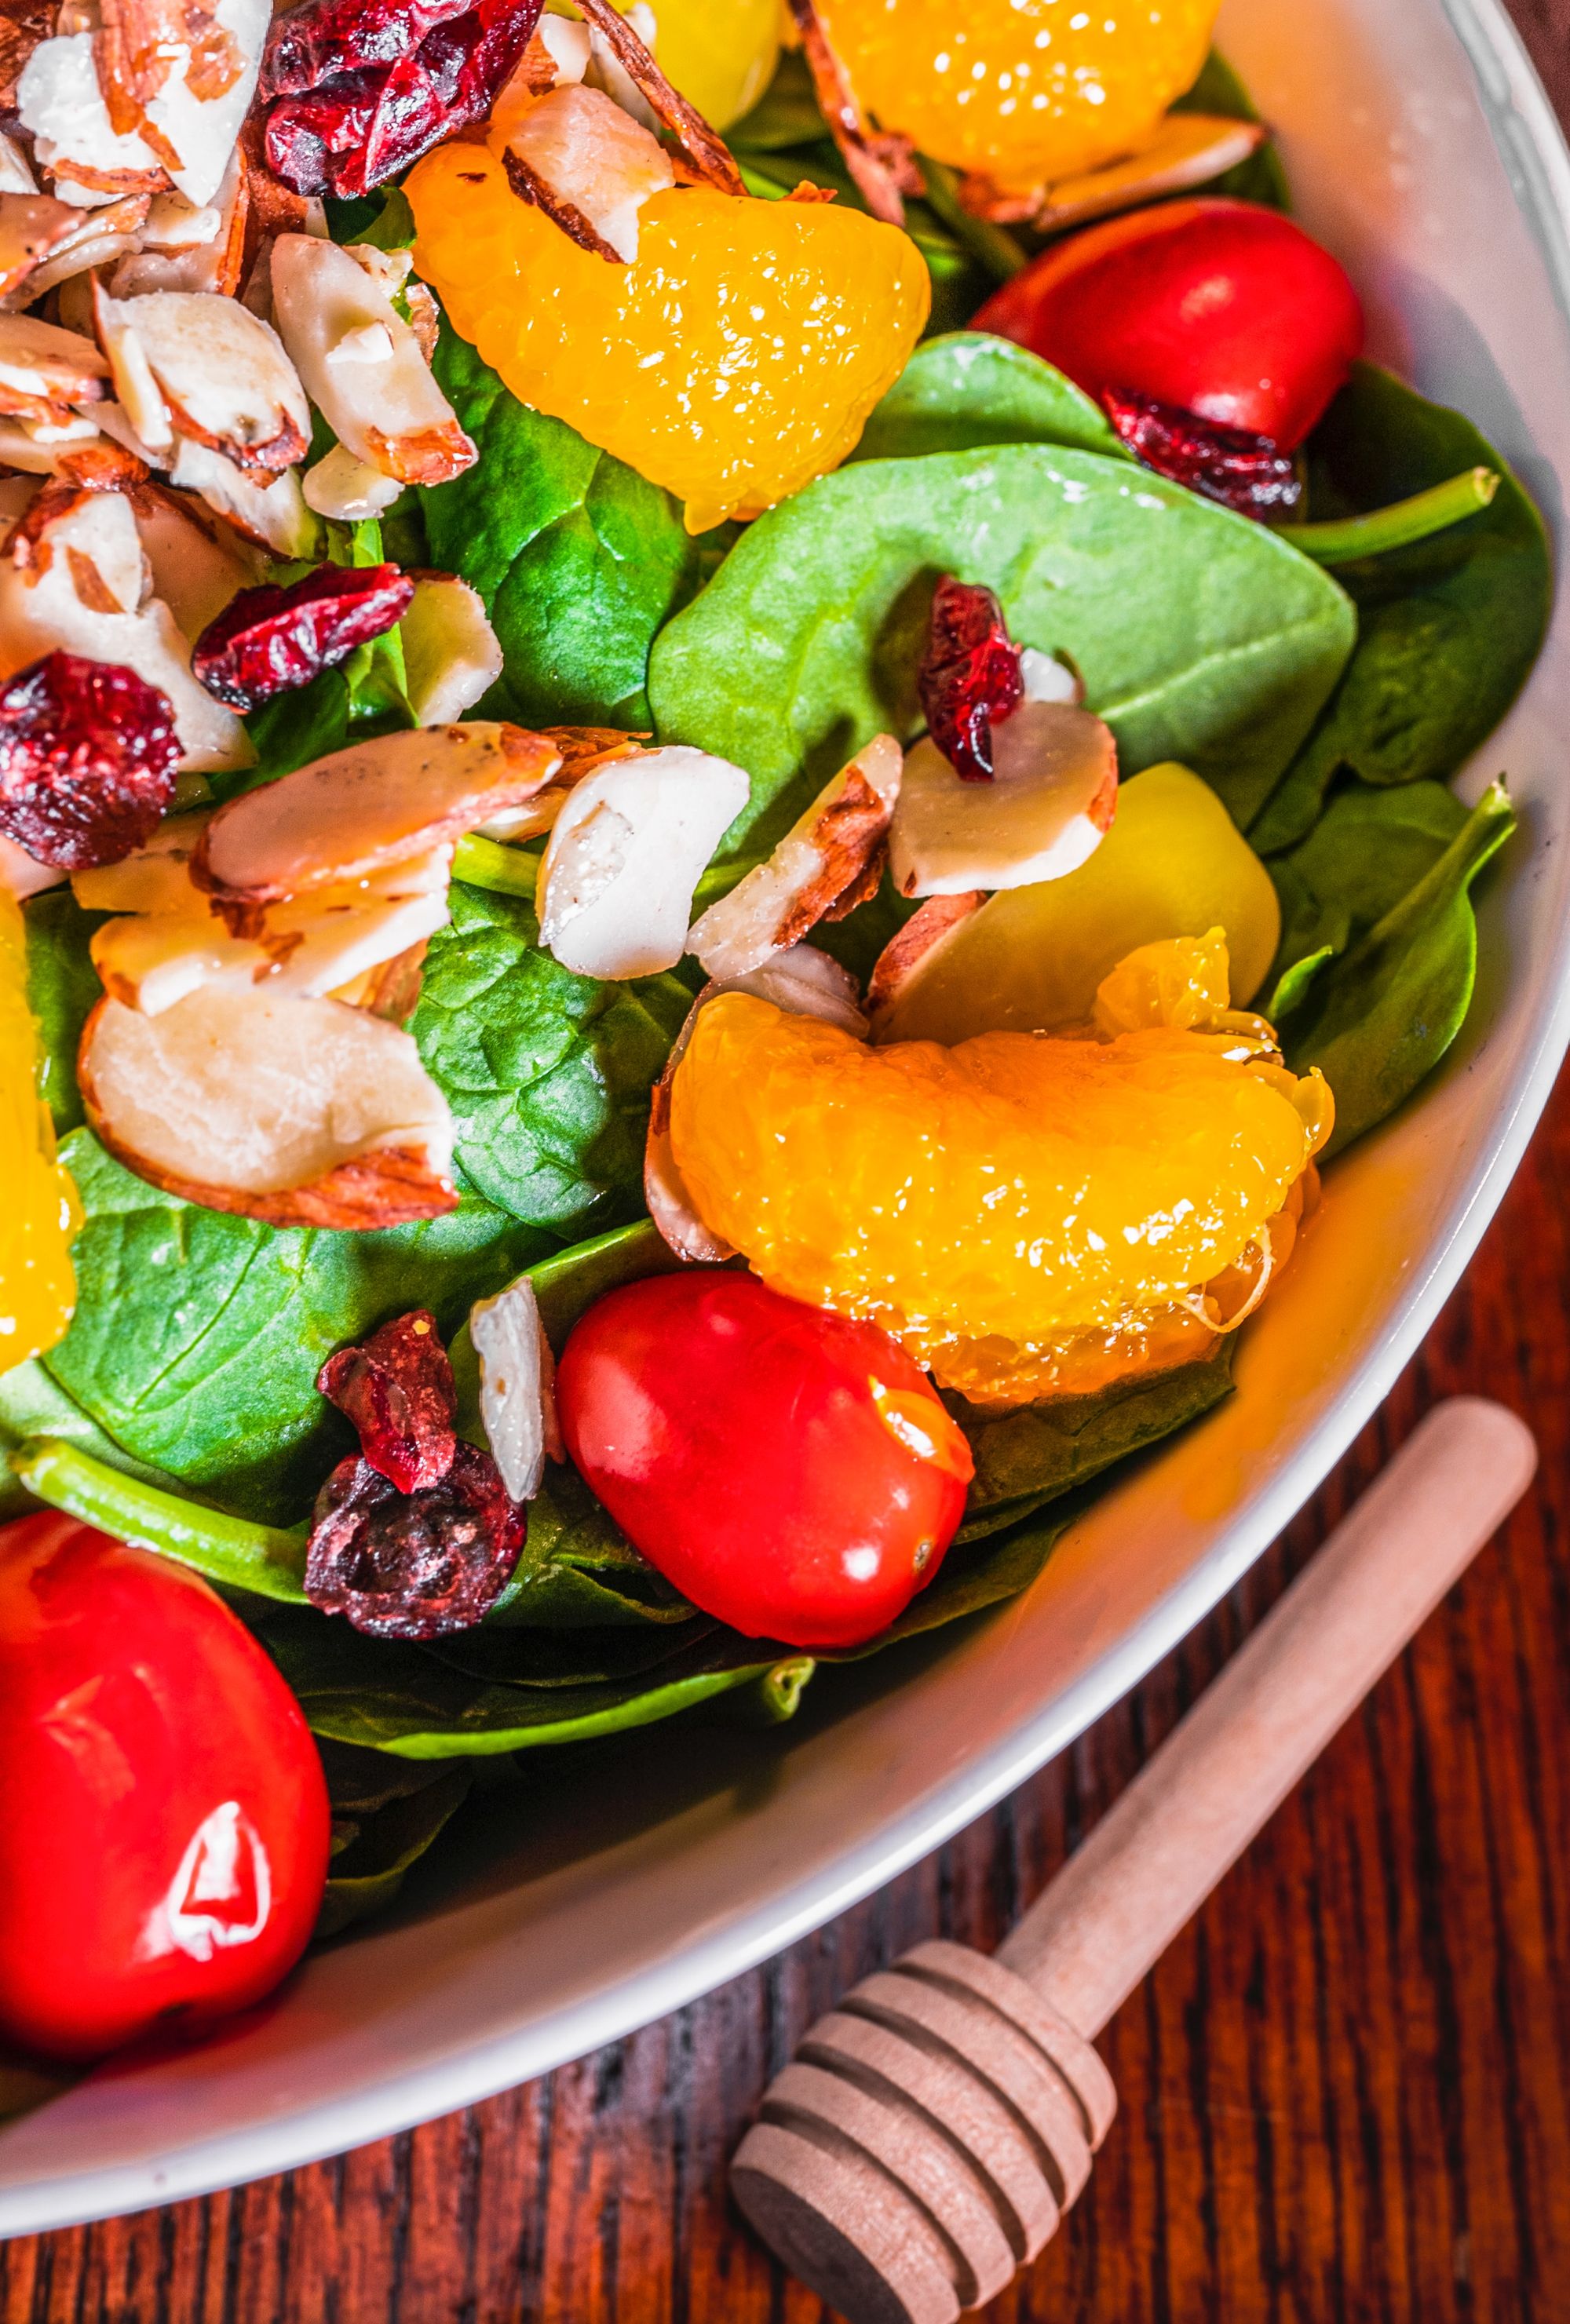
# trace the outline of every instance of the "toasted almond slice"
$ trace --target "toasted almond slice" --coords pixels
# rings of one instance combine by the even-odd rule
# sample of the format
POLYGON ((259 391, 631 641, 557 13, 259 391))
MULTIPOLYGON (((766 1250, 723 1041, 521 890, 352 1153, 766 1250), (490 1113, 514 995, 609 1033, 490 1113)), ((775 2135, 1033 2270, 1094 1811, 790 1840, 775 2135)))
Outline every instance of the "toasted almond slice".
POLYGON ((58 285, 67 285, 67 294, 62 294, 61 317, 75 326, 76 318, 65 316, 64 298, 91 269, 109 266, 135 249, 138 232, 149 205, 149 197, 145 193, 128 196, 89 212, 74 211, 74 230, 51 240, 51 244, 11 287, 0 293, 0 311, 14 312, 35 302, 58 285))
POLYGON ((254 756, 242 723, 199 685, 189 671, 190 649, 165 604, 146 592, 145 568, 133 507, 125 494, 51 485, 39 494, 0 558, 0 670, 8 674, 59 647, 102 661, 126 665, 170 697, 188 770, 213 770, 248 766, 254 756))
POLYGON ((1083 678, 1069 662, 1034 647, 1025 646, 1020 650, 1020 672, 1023 697, 1026 702, 1057 703, 1082 708, 1085 696, 1083 678))
MULTIPOLYGON (((38 197, 38 188, 23 149, 14 137, 0 131, 0 196, 38 197)), ((0 63, 0 74, 4 73, 4 66, 0 63)), ((0 32, 0 42, 5 35, 0 32)))
POLYGON ((9 189, 0 192, 0 295, 16 290, 48 257, 80 234, 83 223, 80 212, 55 198, 9 189))
POLYGON ((906 896, 954 895, 1027 886, 1066 876, 1087 860, 1112 823, 1117 804, 1116 748, 1110 730, 1090 713, 1058 703, 1027 702, 993 729, 995 775, 991 782, 963 782, 929 738, 910 752, 890 834, 891 862, 896 884, 906 896))
POLYGON ((466 582, 452 575, 428 573, 416 577, 414 595, 401 625, 408 699, 419 725, 429 726, 454 721, 476 705, 503 672, 503 653, 479 594, 466 582))
POLYGON ((384 735, 342 750, 228 803, 213 816, 193 862, 193 878, 219 902, 244 912, 337 881, 361 878, 457 837, 503 807, 524 800, 547 783, 560 756, 546 739, 507 724, 479 721, 384 735))
POLYGON ((451 1181, 451 1123, 445 1100, 422 1068, 411 1037, 381 1019, 335 1001, 282 996, 260 986, 244 992, 198 991, 152 1019, 106 996, 87 1019, 78 1053, 78 1083, 89 1125, 114 1157, 148 1182, 186 1201, 282 1225, 374 1230, 441 1214, 457 1204, 451 1181))
POLYGON ((271 278, 274 311, 282 339, 310 395, 339 439, 359 460, 404 482, 435 485, 471 466, 477 453, 429 371, 413 331, 379 286, 345 249, 303 233, 281 235, 272 246, 271 278), (385 352, 377 356, 367 332, 385 334, 385 352), (339 360, 347 344, 362 359, 339 360))
POLYGON ((822 919, 842 918, 875 887, 900 782, 902 753, 892 735, 877 735, 836 776, 763 863, 750 871, 734 890, 710 907, 690 931, 688 946, 714 980, 746 974, 798 941, 822 919))
POLYGON ((536 898, 542 941, 567 967, 600 979, 623 980, 673 967, 683 953, 695 889, 720 839, 749 798, 749 778, 731 763, 685 745, 613 759, 585 777, 571 791, 557 817, 540 867, 536 898))
POLYGON ((909 138, 873 130, 861 106, 849 74, 831 43, 813 0, 788 0, 821 109, 844 162, 873 216, 898 226, 904 226, 904 195, 920 196, 927 190, 909 138))
POLYGON ((81 32, 44 40, 33 47, 18 76, 15 102, 23 129, 32 135, 38 166, 52 177, 60 198, 83 208, 122 193, 150 191, 169 183, 161 158, 137 134, 119 134, 110 124, 97 75, 92 32, 81 32))
POLYGON ((523 1274, 494 1297, 476 1303, 470 1312, 469 1333, 479 1364, 481 1416, 489 1446, 511 1499, 522 1504, 540 1492, 547 1456, 559 1463, 565 1457, 554 1397, 555 1364, 531 1278, 523 1274))
POLYGON ((320 525, 305 503, 298 473, 291 468, 274 477, 245 474, 220 454, 182 438, 176 441, 169 481, 174 485, 195 493, 248 540, 290 559, 314 556, 320 539, 320 525))
POLYGON ((741 991, 766 1000, 789 1013, 822 1019, 864 1040, 869 1024, 859 1006, 854 981, 838 963, 806 942, 774 955, 751 973, 706 984, 689 1012, 652 1093, 645 1153, 644 1194, 650 1217, 676 1255, 693 1263, 719 1263, 735 1255, 733 1248, 704 1224, 675 1160, 670 1132, 670 1087, 701 1010, 722 992, 741 991))
POLYGON ((118 862, 79 871, 71 875, 73 893, 85 910, 118 914, 190 914, 200 908, 203 901, 190 881, 189 864, 209 816, 205 811, 168 816, 143 846, 118 862))
POLYGON ((562 761, 547 785, 521 807, 506 809, 476 827, 483 836, 504 843, 518 843, 549 833, 553 827, 571 790, 591 769, 613 760, 640 754, 644 738, 630 735, 620 730, 559 727, 540 729, 541 734, 559 751, 562 761))
POLYGON ((19 901, 64 882, 66 875, 60 868, 41 864, 13 841, 0 834, 0 892, 7 892, 19 901))
POLYGON ((960 927, 981 908, 986 898, 983 890, 929 897, 882 951, 868 985, 868 1010, 875 1039, 895 1006, 909 994, 945 950, 960 927))
POLYGON ((250 198, 248 176, 237 147, 212 204, 199 208, 174 193, 152 198, 139 252, 122 259, 108 281, 109 293, 118 301, 162 290, 236 295, 242 283, 250 198))
POLYGON ((673 136, 698 180, 730 195, 743 196, 746 190, 732 154, 720 137, 698 112, 666 78, 634 25, 608 0, 583 0, 578 12, 647 102, 657 121, 673 136))
POLYGON ((642 206, 652 195, 670 189, 677 180, 670 158, 656 138, 599 89, 567 85, 540 98, 516 121, 503 155, 515 190, 545 207, 542 191, 555 198, 550 213, 580 241, 585 240, 563 213, 587 227, 586 245, 616 261, 630 263, 637 255, 639 218, 642 206), (522 180, 514 174, 513 164, 522 165, 522 180))
POLYGON ((1251 157, 1266 141, 1270 133, 1262 124, 1196 114, 1169 113, 1151 143, 1137 154, 1094 171, 1023 192, 1002 191, 979 178, 962 180, 960 198, 972 213, 996 223, 1028 222, 1039 231, 1054 234, 1208 183, 1251 157))
POLYGON ((302 458, 309 448, 311 420, 304 391, 276 333, 234 300, 211 293, 159 291, 120 301, 98 292, 95 303, 99 339, 111 363, 119 396, 142 439, 156 447, 172 429, 252 473, 281 471, 302 458), (143 410, 151 382, 168 415, 160 422, 143 410))
POLYGON ((34 400, 60 403, 88 402, 104 398, 109 370, 107 361, 88 340, 27 313, 0 317, 0 390, 34 400))
POLYGON ((406 487, 397 479, 357 458, 346 446, 337 443, 305 474, 302 489, 307 506, 320 516, 342 521, 355 521, 381 515, 402 493, 406 487))
POLYGON ((230 526, 215 518, 200 500, 151 480, 132 489, 129 494, 142 546, 150 565, 154 594, 167 604, 182 635, 194 641, 241 590, 261 580, 263 562, 230 526))

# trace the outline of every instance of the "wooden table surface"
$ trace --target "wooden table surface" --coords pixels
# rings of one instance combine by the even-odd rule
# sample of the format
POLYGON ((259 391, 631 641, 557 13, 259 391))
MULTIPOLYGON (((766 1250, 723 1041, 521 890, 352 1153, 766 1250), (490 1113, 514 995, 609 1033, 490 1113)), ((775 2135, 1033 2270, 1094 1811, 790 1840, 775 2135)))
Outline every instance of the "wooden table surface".
MULTIPOLYGON (((793 1950, 665 2022, 530 2087, 344 2158, 197 2202, 0 2246, 0 2324, 822 2324, 828 2311, 772 2266, 725 2202, 725 2163, 762 2089, 808 2024, 869 1969, 935 1932, 991 1948, 1165 1734, 1429 1402, 1462 1389, 1495 1394, 1529 1416, 1544 1447, 1538 1489, 1104 2036, 1122 2111, 1083 2206, 1015 2290, 984 2312, 1001 2324, 1570 2324, 1570 1074, 1469 1276, 1385 1408, 1322 1494, 1230 1600, 1064 1757, 925 1864, 793 1950)), ((1570 118, 1570 0, 1509 0, 1563 117, 1570 118)))

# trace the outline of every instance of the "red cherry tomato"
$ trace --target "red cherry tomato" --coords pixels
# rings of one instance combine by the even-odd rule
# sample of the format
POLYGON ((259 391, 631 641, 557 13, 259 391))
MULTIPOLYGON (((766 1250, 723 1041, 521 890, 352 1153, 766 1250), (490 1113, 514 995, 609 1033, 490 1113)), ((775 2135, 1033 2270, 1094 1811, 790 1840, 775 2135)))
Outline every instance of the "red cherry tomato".
POLYGON ((1360 300, 1342 266, 1289 219, 1263 207, 1213 197, 1131 212, 1048 249, 989 300, 974 318, 975 327, 1014 340, 1048 360, 1098 400, 1108 388, 1131 391, 1225 426, 1270 438, 1282 452, 1295 451, 1342 384, 1362 346, 1363 322, 1360 300))
POLYGON ((686 1597, 744 1634, 817 1649, 855 1646, 882 1631, 934 1575, 961 1519, 972 1464, 966 1441, 910 1357, 881 1330, 788 1299, 743 1273, 705 1269, 640 1281, 605 1296, 576 1325, 561 1358, 557 1384, 561 1428, 573 1462, 636 1546, 686 1597))
POLYGON ((167 2022, 194 2028, 259 2000, 292 1968, 311 1934, 325 1884, 331 1819, 320 1759, 295 1699, 261 1647, 201 1579, 64 1516, 46 1512, 0 1529, 0 2035, 42 2054, 86 2061, 167 2022))

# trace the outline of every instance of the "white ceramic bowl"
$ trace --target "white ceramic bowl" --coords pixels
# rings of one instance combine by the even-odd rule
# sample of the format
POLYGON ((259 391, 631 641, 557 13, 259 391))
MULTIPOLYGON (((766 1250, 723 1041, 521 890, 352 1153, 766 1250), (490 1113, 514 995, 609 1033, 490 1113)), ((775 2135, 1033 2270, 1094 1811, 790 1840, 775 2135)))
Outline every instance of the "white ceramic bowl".
MULTIPOLYGON (((819 1683, 799 1722, 768 1737, 657 1729, 565 1783, 550 1753, 455 1880, 425 1882, 395 1916, 313 1960, 271 2010, 206 2046, 159 2063, 109 2069, 0 2133, 0 2235, 37 2229, 193 2194, 345 2149, 523 2080, 651 2020, 777 1950, 887 1880, 1041 1766, 1123 1692, 1220 1598, 1299 1508, 1384 1396, 1459 1277, 1519 1158, 1570 1036, 1569 621, 1562 615, 1526 697, 1472 773, 1511 770, 1526 825, 1484 907, 1483 974, 1474 1018, 1444 1074, 1406 1114, 1338 1167, 1306 1250, 1245 1340, 1236 1397, 1128 1480, 1068 1536, 1028 1598, 934 1643, 819 1683)), ((1475 419, 1517 466, 1557 531, 1570 469, 1570 156, 1498 0, 1226 0, 1221 38, 1282 141, 1305 222, 1352 265, 1373 314, 1374 352, 1475 419)))

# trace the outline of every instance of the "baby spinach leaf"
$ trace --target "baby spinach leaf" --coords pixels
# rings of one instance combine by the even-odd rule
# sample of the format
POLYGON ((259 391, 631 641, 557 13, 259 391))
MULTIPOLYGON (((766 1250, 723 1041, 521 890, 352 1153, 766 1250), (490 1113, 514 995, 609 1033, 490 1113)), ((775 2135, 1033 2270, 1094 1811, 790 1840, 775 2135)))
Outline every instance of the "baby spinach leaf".
POLYGON ((76 1058, 83 1024, 104 991, 88 950, 89 938, 106 916, 85 911, 77 904, 69 886, 35 895, 23 907, 26 943, 27 999, 39 1030, 40 1093, 48 1104, 57 1136, 62 1137, 84 1120, 76 1075, 76 1058))
POLYGON ((280 1228, 184 1204, 121 1168, 83 1129, 61 1146, 87 1215, 74 1247, 79 1304, 67 1335, 44 1360, 51 1378, 131 1458, 207 1493, 238 1514, 272 1524, 300 1516, 328 1467, 352 1443, 346 1427, 315 1390, 315 1375, 329 1351, 416 1304, 431 1307, 445 1331, 454 1330, 475 1298, 491 1295, 550 1246, 550 1239, 465 1189, 457 1209, 442 1219, 368 1233, 280 1228))
MULTIPOLYGON (((163 1472, 134 1460, 117 1445, 52 1378, 41 1360, 33 1359, 0 1373, 0 1455, 10 1455, 29 1438, 44 1436, 62 1442, 123 1473, 167 1489, 174 1483, 163 1472)), ((0 1524, 28 1512, 36 1502, 4 1459, 0 1459, 0 1524)))
POLYGON ((1219 1337, 1205 1356, 1144 1379, 1134 1378, 1093 1394, 1056 1397, 1003 1413, 988 1412, 956 1396, 946 1398, 969 1440, 976 1468, 960 1541, 979 1539, 1083 1486, 1116 1462, 1157 1442, 1214 1407, 1231 1391, 1233 1340, 1219 1337))
POLYGON ((475 1769, 465 1763, 424 1766, 325 1740, 320 1747, 332 1810, 332 1840, 328 1884, 313 1939, 319 1942, 392 1904, 409 1870, 431 1847, 471 1791, 475 1769))
POLYGON ((1551 600, 1552 560, 1541 517, 1499 454, 1464 416, 1427 401, 1387 373, 1362 364, 1316 432, 1309 447, 1310 509, 1317 520, 1378 509, 1480 466, 1498 473, 1500 484, 1490 504, 1450 529, 1389 555, 1337 569, 1359 610, 1358 646, 1324 715, 1273 797, 1262 788, 1238 787, 1234 813, 1258 851, 1270 855, 1293 846, 1312 828, 1332 779, 1344 769, 1372 786, 1448 779, 1499 725, 1540 651, 1551 600))
MULTIPOLYGON (((1285 212, 1292 208, 1286 173, 1274 143, 1267 143, 1254 154, 1205 187, 1204 192, 1251 201, 1285 212)), ((1217 50, 1212 50, 1196 84, 1171 109, 1252 122, 1261 118, 1239 77, 1217 50)))
POLYGON ((639 1204, 650 1091, 690 1006, 691 994, 674 976, 605 984, 572 973, 540 946, 535 913, 524 899, 453 883, 450 924, 433 936, 427 954, 420 1001, 411 1027, 424 1063, 452 1106, 458 1161, 478 1193, 515 1218, 561 1234, 580 1232, 639 1204))
POLYGON ((919 723, 914 681, 934 582, 947 571, 997 589, 1017 640, 1072 656, 1085 678, 1089 703, 1114 729, 1126 774, 1169 757, 1196 768, 1228 801, 1270 788, 1295 753, 1340 673, 1354 640, 1353 608, 1334 581, 1267 530, 1118 459, 1031 444, 855 464, 813 484, 754 523, 700 597, 664 628, 651 660, 651 697, 661 738, 700 745, 746 768, 753 798, 722 844, 725 853, 773 843, 834 769, 882 727, 908 737, 919 723))
MULTIPOLYGON (((1386 789, 1354 784, 1335 795, 1306 840, 1287 854, 1273 858, 1269 867, 1281 903, 1282 934, 1271 979, 1279 981, 1310 954, 1336 954, 1392 909, 1436 862, 1467 821, 1467 809, 1444 784, 1427 781, 1386 789)), ((1292 1005, 1277 998, 1271 1011, 1292 1005)))
POLYGON ((1325 1155, 1334 1155, 1390 1113, 1418 1086, 1451 1045, 1465 1019, 1476 973, 1476 927, 1469 893, 1475 877, 1512 832, 1516 819, 1502 785, 1492 785, 1439 860, 1362 939, 1316 977, 1290 1030, 1287 1060, 1297 1073, 1316 1065, 1324 1072, 1335 1099, 1337 1122, 1325 1155))
POLYGON ((993 444, 1039 443, 1071 447, 1121 460, 1128 456, 1099 406, 1047 362, 1011 342, 984 332, 963 331, 925 340, 913 353, 903 372, 872 413, 853 458, 859 461, 966 450, 993 444))
POLYGON ((485 713, 535 724, 586 723, 640 728, 650 724, 645 685, 650 646, 658 630, 696 584, 697 549, 671 496, 579 437, 566 424, 518 403, 471 346, 444 327, 437 348, 435 373, 481 455, 466 475, 421 494, 432 562, 471 581, 485 602, 504 655, 504 673, 482 705, 485 713))

